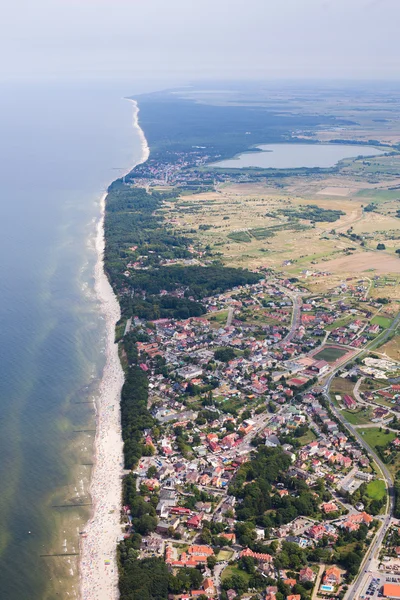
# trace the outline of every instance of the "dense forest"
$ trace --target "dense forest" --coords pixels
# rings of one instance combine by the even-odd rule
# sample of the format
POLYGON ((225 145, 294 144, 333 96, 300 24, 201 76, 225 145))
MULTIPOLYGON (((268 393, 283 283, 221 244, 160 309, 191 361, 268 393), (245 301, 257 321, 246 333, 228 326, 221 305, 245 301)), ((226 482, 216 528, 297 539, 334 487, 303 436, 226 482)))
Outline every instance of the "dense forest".
POLYGON ((318 506, 324 495, 324 485, 311 491, 307 484, 300 479, 291 477, 286 474, 291 464, 290 457, 279 448, 270 448, 260 445, 253 459, 241 466, 231 487, 230 492, 241 500, 237 513, 238 519, 242 521, 254 520, 257 524, 266 528, 273 527, 290 522, 298 516, 311 516, 318 513, 318 506), (294 493, 281 498, 276 492, 273 486, 278 483, 284 484, 287 489, 294 493))
POLYGON ((137 560, 137 550, 133 542, 129 539, 118 545, 119 578, 120 600, 167 600, 168 596, 168 587, 169 575, 168 568, 163 559, 157 558, 150 558, 142 560, 137 560))
POLYGON ((127 372, 121 395, 121 414, 122 434, 124 445, 124 456, 125 468, 131 469, 136 467, 139 460, 146 452, 149 447, 143 446, 143 429, 150 428, 154 425, 154 420, 147 409, 148 391, 148 379, 146 375, 138 366, 134 365, 127 372))
POLYGON ((351 123, 329 115, 317 115, 283 114, 261 105, 243 106, 224 105, 220 106, 181 98, 168 92, 158 92, 137 97, 140 109, 140 122, 152 151, 151 159, 171 161, 172 153, 188 152, 194 148, 197 152, 202 149, 205 155, 217 155, 221 158, 231 157, 240 152, 248 150, 250 146, 258 144, 289 141, 294 130, 301 128, 314 128, 321 125, 328 126, 351 123))
POLYGON ((280 209, 277 212, 291 218, 307 219, 316 222, 334 222, 347 213, 340 210, 334 209, 326 209, 319 207, 316 205, 307 205, 296 208, 280 209))
POLYGON ((202 315, 205 311, 200 299, 210 295, 219 293, 236 286, 258 281, 261 276, 243 269, 230 268, 214 263, 208 266, 182 265, 165 266, 161 263, 166 260, 193 258, 188 249, 192 241, 174 232, 157 212, 161 207, 164 199, 170 198, 170 194, 148 193, 143 188, 131 187, 119 179, 110 186, 106 204, 105 229, 106 244, 105 253, 105 268, 114 290, 118 294, 123 317, 128 318, 133 315, 148 320, 167 317, 181 319, 202 315), (134 269, 128 266, 140 261, 140 268, 134 269), (182 292, 179 297, 175 294, 178 290, 182 292))

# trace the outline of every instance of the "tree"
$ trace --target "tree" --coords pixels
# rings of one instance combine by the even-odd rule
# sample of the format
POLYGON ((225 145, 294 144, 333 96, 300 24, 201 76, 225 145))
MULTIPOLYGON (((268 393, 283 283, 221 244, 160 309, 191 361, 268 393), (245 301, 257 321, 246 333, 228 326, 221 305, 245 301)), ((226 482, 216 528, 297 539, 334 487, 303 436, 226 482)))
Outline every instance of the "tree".
POLYGON ((154 478, 156 476, 157 472, 157 468, 153 465, 151 465, 147 471, 147 477, 150 479, 154 478))
POLYGON ((142 535, 147 535, 155 530, 157 526, 157 518, 146 514, 141 517, 135 524, 137 531, 142 535))
POLYGON ((222 348, 215 351, 214 355, 215 359, 226 363, 235 358, 235 353, 233 349, 229 347, 225 347, 227 348, 222 348))
POLYGON ((255 560, 253 557, 249 556, 245 556, 241 558, 240 559, 238 563, 239 568, 245 571, 250 574, 254 574, 255 570, 255 560))
POLYGON ((203 529, 200 536, 201 542, 208 545, 211 544, 212 537, 211 534, 210 530, 207 528, 203 528, 203 529))
POLYGON ((208 557, 207 558, 207 565, 210 570, 213 570, 217 563, 217 560, 215 556, 213 555, 208 557))
POLYGON ((378 243, 377 246, 377 250, 385 250, 386 248, 385 244, 383 243, 378 243))

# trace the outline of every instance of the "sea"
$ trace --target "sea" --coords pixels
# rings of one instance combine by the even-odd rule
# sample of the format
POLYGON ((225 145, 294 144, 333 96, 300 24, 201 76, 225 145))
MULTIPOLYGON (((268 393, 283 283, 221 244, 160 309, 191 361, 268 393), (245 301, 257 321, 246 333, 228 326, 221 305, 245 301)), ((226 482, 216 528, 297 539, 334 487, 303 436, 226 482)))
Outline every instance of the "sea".
POLYGON ((134 86, 107 84, 62 84, 7 83, 0 85, 0 487, 0 600, 57 600, 77 597, 78 540, 91 510, 88 492, 92 462, 95 423, 93 405, 104 365, 105 323, 94 289, 94 269, 97 258, 95 244, 96 226, 100 217, 100 199, 109 183, 128 170, 141 156, 141 142, 137 131, 132 127, 133 105, 122 97, 135 93, 134 86))

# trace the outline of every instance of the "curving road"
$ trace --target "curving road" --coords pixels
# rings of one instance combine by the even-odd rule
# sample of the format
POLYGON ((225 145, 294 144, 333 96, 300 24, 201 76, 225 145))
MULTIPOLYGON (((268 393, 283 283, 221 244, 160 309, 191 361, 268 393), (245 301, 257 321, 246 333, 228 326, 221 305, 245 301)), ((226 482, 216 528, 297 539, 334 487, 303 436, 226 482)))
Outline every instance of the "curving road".
MULTIPOLYGON (((342 364, 330 374, 323 387, 322 391, 327 400, 334 415, 358 441, 361 445, 375 461, 384 476, 388 493, 388 499, 384 519, 378 532, 369 547, 361 565, 358 575, 346 595, 346 600, 353 600, 357 595, 362 584, 365 573, 369 571, 375 555, 380 546, 389 527, 394 510, 395 497, 394 494, 394 484, 392 476, 386 466, 375 452, 357 431, 338 410, 331 400, 329 392, 332 381, 338 370, 344 366, 347 362, 352 362, 355 357, 354 355, 342 364)), ((377 345, 381 345, 395 330, 400 321, 400 313, 398 313, 387 330, 386 330, 364 349, 357 354, 359 355, 366 351, 371 349, 377 345)))
POLYGON ((357 594, 362 583, 363 577, 370 568, 376 552, 380 546, 389 527, 394 509, 394 494, 393 479, 387 468, 373 449, 367 444, 363 438, 357 431, 344 417, 336 408, 330 399, 329 392, 330 385, 335 373, 332 373, 324 387, 323 392, 330 404, 330 407, 335 416, 359 442, 360 444, 376 462, 380 469, 385 479, 388 492, 388 499, 385 516, 381 527, 369 547, 365 556, 358 575, 355 581, 352 585, 347 595, 347 600, 352 600, 357 594))

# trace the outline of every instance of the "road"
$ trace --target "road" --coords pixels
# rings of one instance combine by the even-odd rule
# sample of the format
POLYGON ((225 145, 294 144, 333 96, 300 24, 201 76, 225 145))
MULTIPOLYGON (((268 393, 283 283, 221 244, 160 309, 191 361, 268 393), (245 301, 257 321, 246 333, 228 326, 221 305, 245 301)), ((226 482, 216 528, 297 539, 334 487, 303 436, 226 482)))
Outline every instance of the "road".
POLYGON ((362 382, 364 381, 365 377, 360 377, 357 381, 354 387, 353 392, 355 398, 359 403, 364 404, 364 402, 360 395, 359 390, 359 388, 362 382))
MULTIPOLYGON (((349 589, 345 596, 346 600, 353 600, 357 595, 361 586, 365 574, 370 570, 371 564, 377 551, 381 545, 385 535, 390 525, 391 519, 393 515, 395 498, 394 495, 393 478, 387 468, 373 449, 367 444, 363 438, 357 431, 338 410, 331 400, 329 392, 331 384, 339 368, 343 367, 345 363, 343 363, 330 374, 322 389, 324 395, 328 401, 331 409, 336 418, 340 421, 374 460, 380 469, 385 480, 388 492, 388 497, 385 515, 381 526, 368 549, 361 565, 359 573, 356 579, 349 589)), ((378 343, 379 345, 385 342, 386 340, 395 330, 400 321, 400 312, 392 322, 392 325, 362 351, 369 350, 378 343)), ((354 358, 354 356, 346 361, 351 362, 354 358)))
POLYGON ((315 582, 312 594, 311 600, 316 600, 318 596, 319 589, 322 577, 324 571, 326 566, 325 564, 320 564, 319 569, 315 582))
POLYGON ((357 431, 336 408, 330 399, 329 392, 330 385, 336 373, 332 373, 324 387, 324 394, 330 403, 330 407, 335 416, 348 430, 358 441, 363 448, 367 451, 369 456, 372 456, 376 463, 379 467, 384 477, 388 491, 388 499, 385 516, 382 525, 368 549, 362 564, 357 578, 349 590, 346 596, 347 600, 351 600, 356 597, 364 576, 369 569, 376 553, 382 542, 390 524, 394 508, 394 495, 393 480, 391 475, 387 468, 373 449, 367 444, 363 438, 357 431))
POLYGON ((292 320, 290 330, 286 336, 283 341, 286 342, 290 342, 293 338, 300 324, 301 316, 302 297, 297 294, 290 294, 290 298, 292 299, 293 305, 292 320))
POLYGON ((234 314, 234 308, 231 306, 229 306, 228 309, 228 314, 227 318, 226 327, 230 327, 231 326, 234 314))

